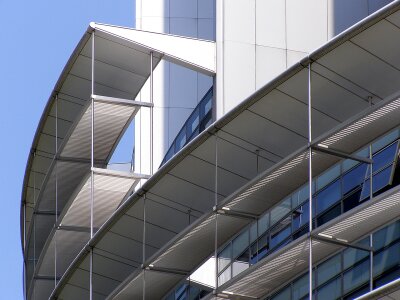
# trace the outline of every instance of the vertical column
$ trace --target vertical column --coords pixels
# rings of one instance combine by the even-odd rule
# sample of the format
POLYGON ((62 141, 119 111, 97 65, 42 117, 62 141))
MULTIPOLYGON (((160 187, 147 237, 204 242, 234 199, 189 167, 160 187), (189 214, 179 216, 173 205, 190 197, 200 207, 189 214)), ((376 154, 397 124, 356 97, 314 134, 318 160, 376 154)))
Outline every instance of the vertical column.
POLYGON ((311 88, 311 63, 309 63, 308 68, 308 143, 309 163, 309 167, 308 165, 309 171, 308 177, 309 183, 309 299, 311 300, 313 299, 312 295, 313 289, 313 277, 312 270, 313 266, 312 253, 312 239, 311 234, 313 229, 312 222, 313 218, 312 197, 312 150, 311 146, 312 140, 312 102, 311 95, 312 97, 311 88))
MULTIPOLYGON (((93 222, 94 194, 94 170, 93 172, 94 164, 94 101, 93 97, 94 93, 94 84, 95 80, 94 76, 95 52, 95 31, 93 31, 92 36, 92 51, 91 56, 92 54, 91 67, 91 185, 90 202, 91 200, 90 207, 90 239, 94 238, 93 237, 93 222)), ((94 299, 93 298, 93 250, 91 247, 90 252, 90 275, 89 273, 90 280, 90 284, 89 282, 90 288, 90 300, 94 299)))
MULTIPOLYGON (((370 254, 370 271, 369 286, 371 292, 373 289, 373 250, 372 250, 371 250, 369 254, 370 254)), ((373 163, 369 164, 370 175, 370 187, 369 185, 370 193, 370 199, 372 202, 373 194, 373 163)), ((372 162, 373 157, 373 155, 372 142, 369 146, 369 157, 372 162)), ((369 239, 369 244, 370 248, 373 249, 373 236, 371 233, 369 239)), ((369 97, 369 105, 372 106, 372 97, 369 97)))
MULTIPOLYGON (((153 173, 153 154, 154 156, 153 146, 154 142, 153 141, 153 106, 151 106, 150 109, 150 175, 154 174, 153 173)), ((153 94, 153 73, 154 63, 153 59, 154 57, 153 52, 150 52, 150 103, 152 104, 154 103, 153 94)))
POLYGON ((24 299, 27 299, 27 293, 26 295, 27 289, 27 265, 27 261, 26 252, 27 254, 26 245, 26 199, 24 200, 23 213, 23 257, 23 279, 24 277, 23 287, 24 299))
POLYGON ((218 203, 218 135, 216 132, 215 137, 215 192, 214 190, 215 205, 215 250, 214 254, 215 258, 215 293, 218 294, 218 215, 217 211, 218 211, 217 207, 218 203))
MULTIPOLYGON (((31 274, 36 274, 36 217, 34 213, 33 213, 32 217, 33 223, 33 266, 33 273, 31 274)), ((34 179, 33 178, 34 184, 33 182, 34 187, 33 198, 33 207, 36 208, 36 171, 33 171, 33 175, 34 179)), ((33 300, 35 300, 35 289, 34 282, 33 280, 31 281, 33 285, 31 288, 33 291, 33 300)), ((35 160, 36 152, 36 150, 33 154, 35 160)))
POLYGON ((56 131, 55 138, 55 186, 55 223, 54 244, 54 287, 56 287, 57 283, 57 231, 58 223, 57 225, 58 219, 58 162, 57 158, 58 146, 58 94, 56 94, 55 99, 55 117, 56 121, 55 126, 55 133, 56 131))
POLYGON ((146 277, 145 279, 146 271, 145 265, 146 251, 145 247, 146 243, 146 194, 144 194, 143 199, 143 230, 142 249, 142 259, 143 279, 143 293, 142 291, 143 300, 147 299, 146 298, 146 277))

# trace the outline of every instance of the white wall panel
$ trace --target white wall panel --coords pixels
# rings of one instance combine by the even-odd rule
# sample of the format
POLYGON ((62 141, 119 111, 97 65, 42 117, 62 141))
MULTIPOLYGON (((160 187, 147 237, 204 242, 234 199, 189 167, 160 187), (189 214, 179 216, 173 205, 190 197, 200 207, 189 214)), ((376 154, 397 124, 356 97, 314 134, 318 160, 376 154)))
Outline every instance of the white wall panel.
POLYGON ((282 48, 286 48, 286 1, 276 1, 256 0, 256 44, 266 46, 282 48))
POLYGON ((291 67, 294 64, 298 62, 302 59, 307 56, 307 54, 306 52, 302 52, 296 51, 287 50, 287 68, 291 67))
POLYGON ((156 17, 146 17, 141 19, 140 23, 141 25, 141 29, 149 31, 158 32, 162 32, 169 33, 169 25, 168 18, 156 17))
POLYGON ((225 41, 224 58, 224 74, 225 112, 227 112, 248 96, 255 91, 255 45, 225 41))
POLYGON ((241 42, 246 43, 255 43, 255 0, 236 0, 234 1, 225 1, 224 27, 225 29, 225 40, 241 42))
POLYGON ((286 50, 284 49, 275 48, 259 46, 257 44, 256 49, 256 87, 257 89, 263 86, 272 79, 281 73, 286 69, 286 50))
POLYGON ((305 0, 301 1, 297 0, 287 0, 287 5, 286 9, 287 13, 287 48, 290 50, 309 52, 317 48, 327 41, 327 0, 305 0))
POLYGON ((150 1, 146 0, 142 0, 141 7, 141 16, 144 17, 152 16, 168 18, 169 16, 169 12, 170 8, 169 5, 169 1, 163 0, 154 0, 150 1))

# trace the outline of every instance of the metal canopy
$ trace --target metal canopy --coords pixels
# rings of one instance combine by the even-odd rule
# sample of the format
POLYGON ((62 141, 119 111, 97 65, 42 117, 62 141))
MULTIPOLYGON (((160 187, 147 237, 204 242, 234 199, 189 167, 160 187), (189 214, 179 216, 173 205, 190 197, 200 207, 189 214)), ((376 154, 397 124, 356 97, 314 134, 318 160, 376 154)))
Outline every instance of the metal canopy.
MULTIPOLYGON (((120 207, 96 234, 87 246, 107 250, 110 256, 116 255, 140 262, 148 259, 161 248, 178 244, 185 238, 183 233, 175 242, 167 242, 181 232, 196 219, 212 208, 217 200, 219 204, 228 206, 233 210, 259 214, 273 205, 307 181, 307 110, 308 76, 305 68, 311 63, 313 131, 313 144, 323 143, 331 149, 352 153, 399 124, 398 97, 391 95, 399 89, 400 71, 392 65, 396 59, 400 61, 400 57, 387 55, 391 50, 380 55, 373 49, 375 38, 382 39, 381 47, 393 47, 393 53, 400 51, 400 40, 395 38, 389 30, 377 33, 373 29, 385 22, 396 22, 400 20, 398 0, 337 37, 259 90, 193 140, 155 174, 125 203, 120 207), (160 207, 146 210, 146 225, 151 224, 162 231, 153 234, 148 233, 144 239, 139 227, 137 231, 128 226, 115 227, 126 219, 143 223, 142 201, 156 203, 160 207), (158 217, 166 214, 164 209, 175 211, 177 217, 167 219, 158 217), (145 257, 141 256, 140 245, 144 241, 146 245, 145 257), (155 245, 150 244, 150 239, 166 238, 155 245), (149 212, 156 212, 150 222, 147 218, 149 212), (361 45, 361 37, 371 42, 361 45), (170 232, 164 237, 161 232, 170 232)), ((77 272, 82 269, 81 264, 88 257, 84 250, 69 268, 52 294, 53 299, 64 292, 77 272)), ((317 175, 339 160, 339 158, 313 151, 313 174, 317 175)), ((316 246, 321 245, 321 255, 328 251, 326 247, 338 248, 317 242, 316 246)), ((196 259, 187 252, 189 262, 194 266, 196 259)), ((111 292, 112 285, 107 285, 107 292, 111 292)), ((197 225, 206 220, 211 215, 207 215, 197 225)), ((94 283, 94 292, 98 292, 94 283)))
MULTIPOLYGON (((42 277, 50 278, 55 275, 58 278, 62 276, 67 268, 76 256, 81 250, 90 238, 90 190, 91 178, 87 176, 84 184, 77 189, 76 194, 72 196, 70 200, 66 205, 56 225, 56 229, 53 229, 49 235, 46 243, 38 261, 34 275, 34 281, 42 277)), ((94 169, 94 190, 95 198, 93 216, 93 224, 95 228, 99 228, 115 210, 138 183, 141 179, 149 177, 142 175, 102 169, 94 169)), ((47 292, 47 298, 49 297, 54 285, 47 292)), ((42 289, 40 293, 46 293, 42 289)))
POLYGON ((397 279, 376 289, 362 296, 355 299, 356 300, 388 300, 399 299, 400 297, 400 279, 397 279))
MULTIPOLYGON (((46 106, 34 139, 27 165, 22 196, 21 217, 21 231, 26 260, 37 260, 57 217, 63 210, 70 196, 90 170, 91 146, 91 113, 90 99, 94 98, 94 150, 95 164, 100 167, 106 166, 120 138, 141 106, 150 107, 150 103, 133 101, 152 72, 149 67, 151 59, 153 70, 163 56, 174 62, 207 74, 215 73, 215 46, 213 42, 196 40, 177 36, 163 35, 107 25, 91 23, 69 60, 58 81, 46 106), (173 41, 174 49, 166 46, 173 41), (91 74, 92 61, 94 61, 94 70, 91 74), (203 51, 203 56, 198 55, 197 51, 203 51), (93 89, 91 87, 92 76, 94 78, 93 89), (57 205, 54 197, 57 192, 57 205), (182 55, 182 51, 191 53, 182 55)), ((28 268, 33 268, 37 263, 28 264, 28 268)), ((32 270, 28 270, 27 275, 32 274, 32 270)), ((107 209, 108 214, 113 210, 107 209)))
MULTIPOLYGON (((289 282, 300 274, 307 270, 308 266, 308 236, 303 236, 296 241, 291 243, 243 272, 228 282, 219 287, 219 292, 226 295, 238 295, 258 299, 266 296, 281 286, 283 282, 289 282)), ((397 218, 400 214, 400 188, 398 187, 384 193, 373 199, 340 216, 317 229, 313 231, 313 236, 332 237, 332 241, 340 240, 350 244, 356 241, 365 235, 373 232, 384 225, 397 218)), ((313 263, 316 264, 336 252, 341 247, 336 244, 313 239, 312 243, 313 259, 313 263)))

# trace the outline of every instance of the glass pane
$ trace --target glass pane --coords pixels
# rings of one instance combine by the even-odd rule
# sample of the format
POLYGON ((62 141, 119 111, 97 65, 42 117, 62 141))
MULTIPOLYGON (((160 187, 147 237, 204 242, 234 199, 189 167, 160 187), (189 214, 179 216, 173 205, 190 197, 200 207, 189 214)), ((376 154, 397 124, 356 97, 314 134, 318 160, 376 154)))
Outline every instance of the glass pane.
POLYGON ((218 285, 221 285, 231 279, 231 266, 229 266, 220 276, 219 274, 218 281, 218 285))
POLYGON ((316 198, 317 206, 317 214, 318 214, 335 204, 335 203, 341 199, 341 187, 340 182, 341 181, 337 180, 326 187, 326 188, 319 192, 316 198))
POLYGON ((187 286, 186 284, 182 284, 182 285, 178 287, 175 291, 175 299, 177 300, 181 300, 186 299, 187 290, 187 286))
POLYGON ((286 215, 290 212, 291 208, 291 198, 287 198, 271 210, 271 226, 280 220, 286 215))
POLYGON ((341 256, 342 255, 338 254, 318 266, 316 274, 317 278, 318 285, 320 285, 326 282, 341 272, 341 256))
POLYGON ((291 295, 290 286, 287 287, 271 298, 271 300, 286 300, 290 299, 290 293, 291 295))
POLYGON ((391 132, 374 143, 373 142, 372 148, 373 152, 375 152, 397 139, 398 139, 400 135, 400 129, 395 129, 395 130, 391 132))
POLYGON ((357 206, 360 204, 360 200, 361 190, 357 190, 359 191, 355 192, 343 200, 343 208, 344 212, 348 211, 357 206))
POLYGON ((195 110, 189 118, 187 122, 187 136, 191 136, 192 134, 199 125, 199 110, 197 107, 195 110))
POLYGON ((177 152, 184 147, 184 146, 186 142, 186 134, 185 129, 184 127, 178 135, 175 142, 175 152, 177 152))
MULTIPOLYGON (((364 258, 368 256, 369 256, 369 252, 352 248, 348 248, 343 251, 343 266, 344 270, 355 264, 364 258)), ((369 238, 366 238, 356 243, 363 246, 369 246, 369 238)))
POLYGON ((317 178, 317 191, 323 188, 330 183, 340 176, 340 165, 336 165, 317 178))
POLYGON ((257 222, 256 222, 252 224, 250 228, 250 243, 254 242, 258 237, 257 230, 258 232, 257 227, 258 226, 257 222))
POLYGON ((320 226, 339 216, 341 213, 341 207, 340 203, 337 205, 325 212, 317 218, 317 226, 320 226))
POLYGON ((220 273, 231 261, 231 244, 228 244, 225 248, 225 249, 220 252, 218 256, 218 273, 220 273))
POLYGON ((352 191, 361 186, 361 185, 364 181, 366 173, 367 168, 367 164, 361 164, 343 176, 343 194, 345 195, 352 191))
POLYGON ((256 242, 250 246, 250 264, 254 264, 258 262, 258 250, 257 252, 258 243, 256 242))
POLYGON ((248 247, 249 247, 249 230, 246 230, 243 232, 237 237, 233 240, 232 247, 232 258, 234 259, 238 256, 248 247))
POLYGON ((308 200, 309 196, 309 188, 308 184, 307 184, 298 191, 292 198, 293 205, 291 206, 294 208, 308 200))
POLYGON ((243 271, 249 267, 249 249, 247 249, 243 254, 239 256, 237 260, 233 262, 232 267, 232 271, 233 275, 231 276, 235 276, 243 271))
POLYGON ((393 223, 382 229, 373 234, 373 245, 375 250, 378 250, 386 246, 392 242, 400 238, 400 221, 393 223))
POLYGON ((397 142, 378 153, 373 156, 373 162, 374 160, 373 167, 373 172, 375 172, 385 166, 394 161, 396 153, 398 143, 397 142))
POLYGON ((294 300, 299 300, 301 299, 308 294, 309 288, 308 282, 309 283, 308 273, 297 280, 293 283, 292 298, 294 300))
POLYGON ((291 235, 291 227, 289 224, 287 227, 283 228, 282 229, 279 225, 278 228, 280 230, 276 230, 271 233, 271 240, 270 247, 273 248, 280 244, 282 242, 291 235))
POLYGON ((269 232, 268 232, 261 237, 260 238, 258 242, 258 253, 257 257, 258 261, 264 257, 265 257, 269 249, 269 232))
POLYGON ((374 277, 379 275, 383 273, 387 270, 399 264, 400 262, 400 243, 396 243, 383 251, 375 255, 374 254, 373 265, 373 269, 374 277))
MULTIPOLYGON (((374 193, 380 190, 390 184, 392 170, 392 166, 390 166, 378 173, 373 176, 373 183, 372 181, 373 189, 373 193, 374 193)), ((361 195, 360 200, 361 201, 367 198, 369 198, 370 194, 370 181, 369 179, 365 181, 362 191, 361 195)))
POLYGON ((353 268, 346 272, 343 277, 343 289, 345 293, 349 292, 354 289, 369 281, 369 260, 365 260, 365 261, 353 268))
POLYGON ((205 101, 201 104, 202 108, 202 114, 203 116, 207 114, 210 110, 211 112, 212 104, 212 95, 211 93, 207 100, 203 100, 205 101))
POLYGON ((335 300, 341 297, 341 278, 339 277, 322 287, 318 289, 317 293, 317 297, 318 299, 329 300, 335 300))
POLYGON ((269 212, 265 214, 258 220, 258 235, 261 236, 269 227, 269 212))
POLYGON ((293 223, 292 221, 293 227, 293 231, 294 231, 300 228, 304 225, 308 223, 309 219, 309 203, 307 202, 293 213, 293 223))

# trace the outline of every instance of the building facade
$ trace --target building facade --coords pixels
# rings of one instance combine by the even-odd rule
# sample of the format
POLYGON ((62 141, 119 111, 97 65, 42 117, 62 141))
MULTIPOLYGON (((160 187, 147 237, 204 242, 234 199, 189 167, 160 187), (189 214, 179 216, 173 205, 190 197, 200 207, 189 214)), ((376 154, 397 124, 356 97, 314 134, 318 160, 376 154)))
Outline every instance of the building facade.
POLYGON ((22 196, 21 217, 25 297, 29 299, 169 299, 398 299, 400 286, 400 149, 400 57, 400 2, 384 0, 327 1, 203 0, 136 0, 136 29, 91 22, 68 62, 51 94, 36 133, 27 165, 22 196), (131 121, 135 124, 133 162, 123 172, 110 164, 111 157, 131 121))

